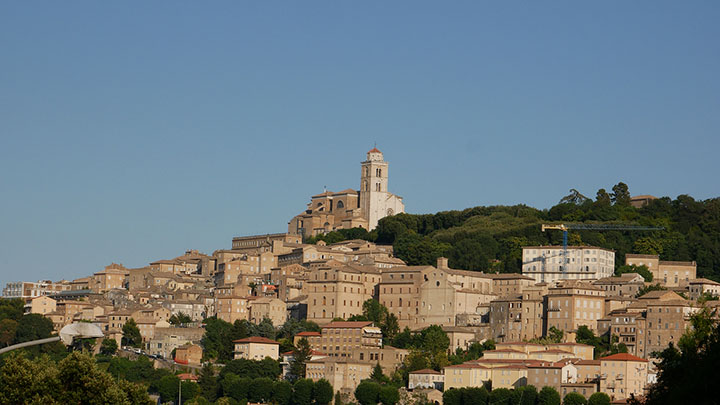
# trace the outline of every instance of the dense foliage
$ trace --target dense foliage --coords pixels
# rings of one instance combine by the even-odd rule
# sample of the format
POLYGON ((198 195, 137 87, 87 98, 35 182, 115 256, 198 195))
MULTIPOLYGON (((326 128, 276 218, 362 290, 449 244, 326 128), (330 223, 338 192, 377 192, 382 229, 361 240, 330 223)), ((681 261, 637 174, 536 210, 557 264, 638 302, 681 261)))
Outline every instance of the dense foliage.
POLYGON ((375 231, 368 233, 363 230, 343 230, 319 237, 329 243, 358 237, 384 244, 393 244, 396 256, 413 265, 434 265, 439 256, 448 257, 451 268, 506 272, 521 272, 521 246, 533 245, 562 244, 562 233, 558 231, 541 232, 541 223, 588 223, 637 225, 665 227, 663 231, 572 231, 569 236, 571 244, 586 244, 615 250, 617 267, 624 264, 626 253, 659 254, 661 260, 697 261, 698 277, 706 277, 720 281, 720 197, 698 202, 688 195, 680 195, 674 200, 668 197, 659 198, 642 208, 635 208, 629 205, 629 190, 625 184, 619 183, 609 192, 599 189, 594 201, 574 191, 548 210, 540 210, 523 205, 479 207, 421 215, 401 214, 381 219, 375 231))
MULTIPOLYGON (((540 401, 536 387, 529 385, 512 389, 500 388, 489 391, 486 387, 481 387, 453 388, 446 390, 443 394, 443 401, 444 405, 527 405, 544 405, 545 403, 540 401)), ((552 387, 546 387, 555 392, 559 400, 559 395, 552 387)))
MULTIPOLYGON (((679 341, 677 347, 671 344, 659 354, 657 382, 651 386, 645 398, 644 404, 648 405, 663 404, 676 404, 690 401, 695 404, 710 404, 717 403, 717 393, 714 386, 716 379, 717 366, 720 362, 720 323, 715 312, 706 308, 694 314, 691 319, 692 328, 688 329, 679 341)), ((636 400, 631 403, 641 403, 636 400)))
MULTIPOLYGON (((4 347, 29 341, 51 337, 53 333, 53 325, 51 320, 39 314, 31 314, 23 315, 24 309, 24 302, 20 299, 0 299, 0 347, 4 347)), ((58 360, 66 356, 67 351, 62 343, 57 342, 48 344, 26 348, 25 352, 34 357, 40 354, 47 354, 52 355, 53 359, 58 360)))
POLYGON ((116 379, 110 374, 99 369, 94 359, 89 355, 75 351, 57 364, 47 357, 30 360, 17 353, 10 355, 0 371, 0 403, 17 404, 111 404, 152 404, 145 386, 135 384, 123 379, 116 379))

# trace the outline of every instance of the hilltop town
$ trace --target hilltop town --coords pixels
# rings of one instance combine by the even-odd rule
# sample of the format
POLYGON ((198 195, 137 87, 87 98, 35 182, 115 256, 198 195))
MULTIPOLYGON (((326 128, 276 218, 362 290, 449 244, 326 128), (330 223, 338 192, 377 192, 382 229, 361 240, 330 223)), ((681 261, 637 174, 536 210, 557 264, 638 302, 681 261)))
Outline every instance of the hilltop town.
MULTIPOLYGON (((158 368, 184 368, 185 379, 193 380, 205 363, 227 368, 237 359, 251 362, 278 361, 278 379, 327 381, 341 400, 368 403, 361 397, 384 379, 401 384, 408 399, 421 394, 424 401, 442 403, 444 392, 473 388, 521 390, 525 386, 550 387, 563 398, 574 392, 587 399, 599 392, 618 402, 645 395, 658 376, 654 357, 671 343, 677 345, 693 316, 704 308, 717 308, 720 283, 699 277, 695 261, 663 261, 658 254, 628 253, 618 267, 615 250, 589 245, 521 246, 521 273, 453 269, 447 257, 438 257, 433 265, 410 265, 396 255, 393 246, 355 238, 328 244, 321 237, 332 232, 373 231, 383 218, 406 212, 403 199, 389 191, 389 164, 377 148, 371 149, 362 163, 359 187, 313 194, 305 210, 288 220, 288 232, 234 237, 227 246, 210 253, 188 250, 176 257, 159 259, 135 269, 114 262, 88 276, 72 280, 15 281, 3 287, 3 299, 22 299, 25 314, 37 314, 51 321, 54 333, 75 322, 96 323, 105 335, 90 349, 132 358, 149 356, 158 368)), ((633 207, 647 205, 654 197, 642 196, 632 199, 633 207)))

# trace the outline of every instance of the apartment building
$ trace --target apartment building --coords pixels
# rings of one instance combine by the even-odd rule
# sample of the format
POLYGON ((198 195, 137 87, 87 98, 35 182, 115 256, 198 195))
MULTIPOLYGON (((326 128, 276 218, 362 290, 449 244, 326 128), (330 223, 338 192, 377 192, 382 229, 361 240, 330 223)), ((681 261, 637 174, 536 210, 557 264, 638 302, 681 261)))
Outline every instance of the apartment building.
POLYGON ((615 252, 611 250, 592 246, 567 246, 567 264, 563 264, 564 251, 562 246, 523 246, 522 274, 532 278, 537 282, 545 282, 550 283, 562 280, 595 280, 612 276, 614 272, 615 260, 615 252))
POLYGON ((216 314, 217 318, 230 323, 233 323, 237 320, 249 320, 250 313, 248 301, 247 297, 241 297, 233 295, 221 296, 216 297, 216 314))
POLYGON ((716 297, 720 296, 720 283, 708 279, 702 278, 691 280, 689 282, 689 295, 691 299, 698 299, 701 295, 706 293, 716 297))
POLYGON ((284 324, 287 319, 287 312, 286 303, 276 298, 265 297, 261 297, 249 301, 250 313, 250 321, 258 325, 263 319, 268 318, 272 323, 274 325, 278 327, 284 324))
POLYGON ((670 287, 687 286, 690 280, 696 279, 697 268, 696 262, 672 261, 660 261, 658 255, 626 254, 625 265, 646 266, 653 275, 653 283, 659 283, 666 287, 670 287))
POLYGON ((551 386, 559 392, 562 392, 561 384, 570 384, 577 383, 578 379, 577 367, 571 361, 557 361, 553 362, 545 361, 527 364, 527 385, 533 385, 537 387, 551 386))
MULTIPOLYGON (((378 327, 373 326, 373 323, 368 321, 335 321, 322 326, 320 334, 313 332, 304 332, 297 335, 296 340, 303 337, 307 339, 312 349, 326 354, 332 357, 352 357, 352 353, 357 349, 370 347, 373 348, 382 348, 382 333, 378 327)), ((381 359, 372 357, 370 358, 363 358, 362 360, 371 360, 376 361, 381 359)))
POLYGON ((427 388, 432 389, 443 390, 444 384, 444 374, 435 370, 429 369, 424 369, 420 370, 409 372, 408 390, 427 388))
POLYGON ((322 379, 327 380, 333 387, 336 393, 339 392, 343 394, 352 394, 360 383, 362 381, 369 378, 374 367, 374 363, 367 361, 360 361, 347 358, 333 358, 332 357, 312 360, 306 362, 306 377, 316 382, 322 379))
POLYGON ((41 280, 37 282, 13 282, 7 283, 2 292, 2 296, 9 299, 14 298, 31 299, 37 297, 56 294, 62 291, 67 291, 71 289, 70 283, 66 281, 57 282, 53 282, 49 280, 41 280))
POLYGON ((698 309, 692 307, 691 303, 673 292, 658 291, 654 291, 643 296, 644 300, 640 300, 647 306, 646 317, 646 331, 647 331, 644 354, 647 356, 651 356, 653 352, 658 352, 664 350, 670 342, 677 344, 681 336, 690 325, 690 315, 698 309), (654 293, 667 293, 665 294, 652 294, 654 293))
POLYGON ((555 287, 549 288, 547 298, 547 325, 548 329, 552 327, 568 332, 577 330, 580 325, 587 325, 592 331, 597 331, 597 320, 604 316, 605 290, 589 283, 576 280, 567 280, 555 287))
POLYGON ((643 395, 645 387, 648 381, 648 360, 625 353, 620 353, 604 357, 600 359, 601 367, 600 391, 609 395, 612 400, 619 400, 628 398, 632 395, 637 396, 643 395))
POLYGON ((315 271, 313 276, 307 281, 308 299, 307 320, 321 324, 328 323, 337 317, 346 319, 354 315, 362 315, 362 304, 367 300, 375 297, 376 287, 380 280, 380 272, 372 267, 348 265, 342 267, 330 268, 332 267, 321 268, 315 271))

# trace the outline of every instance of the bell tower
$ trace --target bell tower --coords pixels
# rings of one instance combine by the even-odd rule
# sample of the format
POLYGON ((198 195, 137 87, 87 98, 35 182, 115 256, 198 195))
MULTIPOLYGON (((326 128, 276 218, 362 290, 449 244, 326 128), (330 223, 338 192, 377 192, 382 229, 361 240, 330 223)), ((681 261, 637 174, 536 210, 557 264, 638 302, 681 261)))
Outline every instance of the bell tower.
POLYGON ((361 163, 360 206, 364 216, 368 221, 369 230, 374 229, 377 225, 379 219, 387 215, 384 209, 384 205, 388 192, 388 163, 384 161, 383 153, 375 147, 367 152, 367 160, 361 163))

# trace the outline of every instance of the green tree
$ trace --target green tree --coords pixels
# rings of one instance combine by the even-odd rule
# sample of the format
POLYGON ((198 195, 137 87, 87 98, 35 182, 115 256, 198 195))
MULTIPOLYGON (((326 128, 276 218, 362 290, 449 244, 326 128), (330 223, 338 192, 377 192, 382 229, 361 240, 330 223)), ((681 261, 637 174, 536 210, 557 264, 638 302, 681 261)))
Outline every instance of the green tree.
POLYGON ((584 396, 576 392, 570 392, 564 397, 563 401, 563 405, 586 405, 587 401, 584 396))
POLYGON ((249 401, 258 403, 268 401, 271 399, 273 387, 273 380, 267 377, 260 377, 262 378, 257 378, 253 381, 249 391, 249 401))
POLYGON ((399 400, 399 393, 396 387, 388 385, 385 385, 380 388, 378 396, 380 402, 384 405, 396 405, 399 400))
POLYGON ((166 375, 159 379, 156 385, 156 391, 160 397, 160 398, 163 403, 177 400, 178 396, 180 381, 178 377, 174 375, 166 375))
POLYGON ((390 382, 390 379, 386 376, 384 374, 382 368, 378 362, 374 367, 372 372, 370 376, 370 379, 381 384, 390 382))
POLYGON ((642 237, 634 241, 633 250, 639 254, 658 255, 663 255, 663 245, 662 241, 651 237, 642 237))
POLYGON ((211 402, 213 402, 217 399, 218 395, 219 388, 217 379, 215 373, 214 367, 209 363, 205 363, 199 373, 198 378, 198 383, 200 390, 200 394, 206 399, 211 402))
POLYGON ((169 319, 169 323, 176 325, 188 324, 188 323, 192 322, 192 318, 188 315, 182 312, 177 313, 179 314, 173 314, 169 319))
POLYGON ((611 197, 604 188, 602 188, 597 191, 596 198, 596 202, 598 206, 605 207, 609 207, 611 204, 611 197))
POLYGON ((100 350, 100 354, 108 356, 112 356, 116 354, 118 347, 117 343, 115 339, 108 338, 104 338, 101 344, 100 350))
POLYGON ((8 346, 12 344, 15 339, 16 334, 18 327, 18 322, 12 319, 2 319, 0 322, 0 346, 8 346))
POLYGON ((123 335, 122 339, 122 343, 124 346, 141 347, 142 339, 139 329, 134 319, 130 317, 123 326, 122 331, 123 335))
POLYGON ((333 395, 334 391, 332 386, 326 379, 321 379, 314 383, 313 392, 313 399, 317 405, 328 405, 333 399, 333 395))
POLYGON ((373 405, 379 403, 379 396, 381 387, 379 383, 367 380, 363 380, 356 388, 355 393, 355 397, 360 404, 361 405, 373 405))
POLYGON ((622 274, 629 273, 635 273, 639 274, 643 277, 645 281, 650 282, 653 280, 653 274, 649 270, 647 266, 643 265, 622 265, 624 266, 619 266, 615 273, 618 276, 622 274))
POLYGON ((588 400, 588 405, 610 405, 611 401, 611 399, 606 393, 600 392, 596 392, 591 395, 588 400))
POLYGON ((221 380, 221 384, 224 394, 238 401, 248 399, 250 387, 252 384, 252 379, 246 377, 242 378, 233 373, 226 373, 221 380))
POLYGON ((384 321, 380 326, 384 337, 391 341, 398 334, 399 330, 399 323, 397 318, 395 314, 388 313, 384 321))
POLYGON ((628 186, 624 182, 620 182, 612 187, 612 191, 611 198, 614 204, 618 206, 630 206, 630 200, 631 198, 628 186))
POLYGON ((510 390, 505 388, 496 388, 498 389, 493 389, 490 393, 489 401, 494 404, 503 405, 509 405, 512 395, 510 390))
POLYGON ((447 335, 439 325, 431 325, 421 331, 419 340, 420 339, 421 344, 420 349, 428 358, 432 367, 438 370, 448 364, 447 353, 450 341, 447 335))
POLYGON ((11 299, 0 299, 0 320, 7 319, 18 321, 23 317, 24 311, 24 307, 25 303, 22 299, 16 298, 11 299))
POLYGON ((205 320, 205 332, 202 338, 201 343, 204 349, 203 358, 215 359, 219 362, 224 363, 231 361, 232 357, 233 340, 244 338, 249 336, 249 334, 241 335, 242 332, 246 330, 243 323, 238 322, 234 325, 219 319, 212 317, 205 320))
POLYGON ((288 378, 292 381, 305 378, 306 374, 306 362, 310 360, 312 356, 312 350, 307 339, 303 337, 298 341, 297 345, 293 351, 293 359, 291 360, 288 378))
MULTIPOLYGON (((489 390, 484 387, 468 387, 461 390, 462 394, 462 400, 464 405, 483 405, 487 404, 491 394, 487 391, 489 390)), ((501 404, 501 402, 498 403, 501 404)))
POLYGON ((290 405, 292 401, 293 393, 293 387, 291 383, 287 381, 282 380, 280 381, 275 381, 273 384, 272 396, 272 400, 275 404, 280 405, 290 405))
POLYGON ((313 398, 313 394, 314 382, 309 379, 300 379, 295 382, 294 386, 293 395, 293 401, 294 405, 311 405, 313 398))
POLYGON ((53 331, 53 324, 51 320, 39 314, 28 314, 23 316, 22 316, 18 322, 14 343, 19 343, 41 339, 50 337, 53 331))
POLYGON ((540 390, 538 394, 537 401, 538 405, 561 405, 561 399, 560 395, 557 390, 549 386, 545 386, 540 390))
POLYGON ((460 389, 452 388, 444 391, 443 396, 443 405, 463 405, 462 392, 460 389))
POLYGON ((512 394, 511 403, 514 405, 535 405, 537 396, 537 389, 532 384, 527 386, 521 386, 514 389, 511 393, 512 394))

